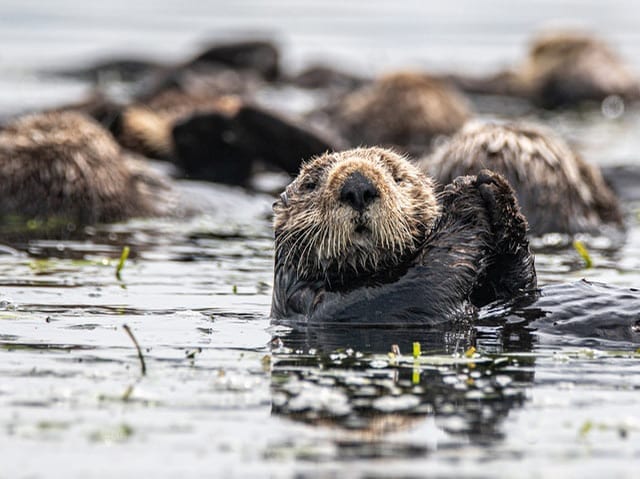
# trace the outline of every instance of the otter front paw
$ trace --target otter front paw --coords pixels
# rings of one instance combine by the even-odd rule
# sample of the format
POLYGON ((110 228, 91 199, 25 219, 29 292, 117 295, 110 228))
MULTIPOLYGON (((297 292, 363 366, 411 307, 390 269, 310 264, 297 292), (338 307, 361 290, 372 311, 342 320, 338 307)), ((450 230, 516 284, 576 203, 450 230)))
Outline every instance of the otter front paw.
POLYGON ((482 170, 477 176, 475 181, 476 187, 485 205, 486 212, 491 229, 492 239, 490 246, 493 253, 491 263, 485 272, 485 277, 474 293, 473 299, 476 304, 485 304, 496 299, 511 298, 520 291, 536 288, 537 282, 533 255, 531 254, 527 237, 527 221, 521 212, 513 190, 505 178, 498 174, 488 170, 482 170))
POLYGON ((505 178, 500 174, 484 169, 476 177, 475 184, 485 204, 495 243, 494 244, 498 252, 503 253, 513 252, 522 246, 528 246, 527 236, 528 225, 524 216, 521 212, 513 190, 505 178))

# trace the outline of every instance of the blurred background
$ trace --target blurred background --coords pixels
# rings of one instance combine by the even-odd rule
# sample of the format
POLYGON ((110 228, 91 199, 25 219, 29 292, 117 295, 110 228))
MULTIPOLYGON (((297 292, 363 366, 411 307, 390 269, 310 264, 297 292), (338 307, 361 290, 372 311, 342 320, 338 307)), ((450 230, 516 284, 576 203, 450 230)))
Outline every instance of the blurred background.
POLYGON ((636 71, 640 70, 640 4, 632 0, 583 0, 565 1, 541 0, 522 2, 460 0, 455 2, 362 0, 328 0, 317 2, 293 0, 251 1, 113 0, 109 2, 87 2, 78 0, 40 1, 3 0, 0 5, 0 110, 2 114, 76 99, 88 88, 82 82, 50 78, 44 83, 33 75, 36 70, 80 66, 91 61, 125 55, 160 61, 175 61, 196 52, 202 44, 217 40, 257 37, 273 38, 281 48, 284 68, 295 71, 314 61, 330 60, 333 66, 368 74, 400 67, 420 67, 434 72, 457 70, 472 73, 488 72, 523 59, 531 35, 543 28, 558 26, 576 26, 593 31, 608 40, 636 71))

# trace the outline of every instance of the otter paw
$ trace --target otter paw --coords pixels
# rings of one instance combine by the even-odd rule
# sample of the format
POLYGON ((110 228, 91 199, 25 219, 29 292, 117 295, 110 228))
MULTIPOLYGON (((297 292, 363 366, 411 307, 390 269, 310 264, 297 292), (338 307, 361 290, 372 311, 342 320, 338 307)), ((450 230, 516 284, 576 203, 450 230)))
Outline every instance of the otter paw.
POLYGON ((511 250, 526 242, 526 235, 528 228, 527 221, 521 212, 513 190, 507 180, 501 175, 489 170, 482 170, 476 177, 475 184, 484 202, 496 243, 496 247, 502 251, 511 250))

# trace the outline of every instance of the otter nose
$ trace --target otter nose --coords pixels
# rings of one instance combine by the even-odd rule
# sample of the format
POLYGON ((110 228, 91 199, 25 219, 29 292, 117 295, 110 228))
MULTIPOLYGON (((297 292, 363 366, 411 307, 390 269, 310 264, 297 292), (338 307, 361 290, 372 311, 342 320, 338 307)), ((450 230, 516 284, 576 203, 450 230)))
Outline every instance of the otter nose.
POLYGON ((343 185, 340 191, 340 201, 350 206, 358 212, 362 212, 373 200, 379 196, 378 190, 371 180, 361 173, 356 171, 348 176, 343 185))

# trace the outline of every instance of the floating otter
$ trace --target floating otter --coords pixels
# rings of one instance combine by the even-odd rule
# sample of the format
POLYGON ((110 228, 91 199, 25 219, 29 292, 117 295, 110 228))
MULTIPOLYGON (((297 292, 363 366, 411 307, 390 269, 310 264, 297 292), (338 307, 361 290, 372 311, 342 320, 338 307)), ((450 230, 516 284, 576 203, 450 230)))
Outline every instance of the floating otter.
POLYGON ((250 183, 257 164, 294 175, 298 170, 302 159, 333 150, 342 145, 339 139, 307 127, 304 123, 252 105, 235 95, 191 95, 175 89, 165 91, 145 102, 139 102, 126 106, 120 106, 98 96, 82 103, 66 107, 62 111, 75 110, 86 112, 104 124, 124 148, 148 157, 171 161, 189 178, 245 186, 250 183))
POLYGON ((94 84, 100 84, 114 81, 132 83, 147 78, 152 75, 161 71, 166 67, 159 63, 146 59, 134 57, 113 57, 100 60, 86 66, 53 70, 42 72, 47 75, 67 77, 81 80, 88 81, 94 84))
POLYGON ((422 154, 430 149, 432 140, 438 135, 455 133, 470 116, 470 107, 464 98, 444 82, 423 74, 413 73, 397 73, 384 77, 345 96, 329 114, 333 117, 339 129, 352 145, 377 145, 390 146, 415 154, 422 154))
POLYGON ((168 184, 141 162, 124 154, 108 132, 94 121, 78 113, 67 112, 26 115, 6 125, 0 133, 0 214, 4 224, 34 220, 47 223, 55 222, 63 232, 78 226, 117 221, 133 217, 162 214, 171 194, 168 184))
POLYGON ((117 120, 111 123, 110 129, 120 144, 130 150, 151 158, 165 159, 169 160, 175 157, 175 149, 172 136, 172 128, 178 123, 196 114, 213 112, 229 117, 235 114, 241 105, 241 101, 237 96, 227 95, 191 94, 174 89, 164 91, 156 96, 144 102, 137 102, 123 108, 117 120))
POLYGON ((269 81, 275 81, 280 75, 280 54, 276 44, 267 40, 238 40, 240 41, 219 43, 210 45, 186 61, 171 65, 148 59, 132 56, 112 57, 96 61, 89 65, 44 71, 43 74, 69 77, 89 81, 96 84, 113 81, 130 82, 146 80, 157 87, 181 81, 181 74, 187 71, 235 71, 239 73, 247 73, 269 81))
POLYGON ((536 286, 536 275, 526 235, 526 221, 520 213, 512 190, 500 175, 485 171, 476 177, 461 177, 448 186, 438 200, 431 180, 401 156, 382 148, 368 148, 323 155, 304 165, 296 179, 274 205, 275 253, 275 277, 271 314, 273 318, 305 322, 332 321, 344 323, 441 325, 457 317, 468 317, 477 306, 536 286))
POLYGON ((276 80, 280 74, 280 54, 278 48, 273 42, 266 40, 249 40, 243 41, 215 44, 208 47, 203 51, 195 56, 188 64, 190 65, 205 64, 224 67, 236 70, 241 70, 255 72, 265 79, 271 81, 276 80))
POLYGON ((185 62, 166 67, 141 83, 135 96, 137 101, 145 103, 167 91, 177 90, 185 94, 193 96, 247 95, 254 92, 266 82, 275 81, 280 76, 279 53, 275 45, 267 41, 247 41, 213 45, 185 62))
POLYGON ((451 77, 460 88, 469 92, 520 96, 531 99, 534 103, 545 108, 570 107, 588 101, 601 101, 608 97, 615 95, 624 99, 640 99, 640 84, 618 55, 603 41, 583 32, 559 31, 541 35, 532 42, 527 59, 520 66, 513 70, 499 73, 489 78, 475 78, 451 77))
POLYGON ((172 131, 172 140, 175 147, 175 162, 188 177, 210 181, 247 186, 257 164, 295 175, 299 169, 302 160, 329 151, 335 150, 340 143, 293 121, 252 105, 244 105, 232 116, 215 112, 195 114, 183 121, 176 123, 172 131))
MULTIPOLYGON (((62 110, 79 110, 92 116, 110 130, 122 146, 148 157, 163 159, 170 159, 173 153, 171 130, 174 124, 192 115, 205 112, 213 112, 233 115, 239 104, 241 98, 246 99, 265 81, 275 80, 279 75, 279 52, 273 43, 266 41, 251 40, 213 45, 186 61, 173 65, 150 64, 144 76, 131 93, 130 104, 118 104, 99 94, 93 95, 84 102, 57 109, 62 110)), ((128 70, 144 70, 144 62, 116 61, 97 64, 95 75, 100 76, 101 72, 114 71, 116 77, 125 77, 128 70)))
POLYGON ((327 65, 321 64, 315 64, 288 78, 289 82, 298 87, 308 89, 329 89, 347 91, 351 91, 364 85, 370 82, 367 78, 362 77, 353 73, 339 70, 327 65))
POLYGON ((570 149, 568 145, 551 131, 538 125, 523 123, 502 124, 471 122, 423 161, 421 167, 444 185, 461 175, 477 174, 481 169, 488 168, 505 176, 515 191, 521 208, 528 221, 533 236, 552 232, 572 234, 583 232, 599 233, 604 225, 622 229, 623 219, 619 203, 615 195, 606 184, 598 168, 587 163, 570 149))

